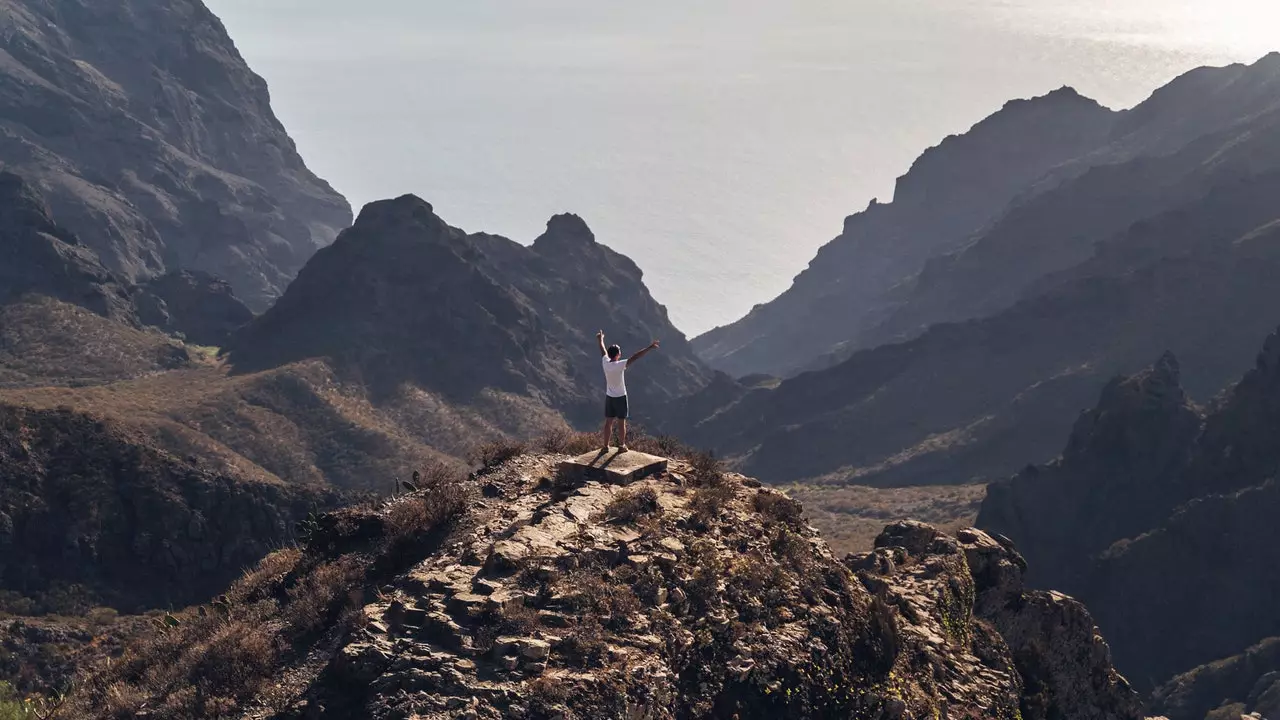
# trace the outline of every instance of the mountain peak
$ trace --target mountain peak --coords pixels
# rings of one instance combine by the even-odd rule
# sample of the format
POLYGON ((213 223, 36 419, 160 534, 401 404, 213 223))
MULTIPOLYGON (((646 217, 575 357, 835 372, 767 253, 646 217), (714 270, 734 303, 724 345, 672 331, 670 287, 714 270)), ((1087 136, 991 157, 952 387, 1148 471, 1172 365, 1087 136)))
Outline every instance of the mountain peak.
POLYGON ((594 234, 587 224, 580 216, 570 213, 556 214, 548 221, 545 232, 534 241, 534 248, 539 250, 551 248, 560 250, 577 251, 597 245, 594 234))

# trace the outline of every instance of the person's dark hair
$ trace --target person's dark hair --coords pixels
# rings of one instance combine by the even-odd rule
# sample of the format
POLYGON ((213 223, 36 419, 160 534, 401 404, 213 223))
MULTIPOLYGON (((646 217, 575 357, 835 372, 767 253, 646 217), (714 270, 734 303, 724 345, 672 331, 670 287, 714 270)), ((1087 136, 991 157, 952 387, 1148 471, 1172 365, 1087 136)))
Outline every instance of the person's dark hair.
POLYGON ((608 349, 608 355, 611 360, 617 360, 621 353, 621 349, 619 345, 611 345, 608 349))

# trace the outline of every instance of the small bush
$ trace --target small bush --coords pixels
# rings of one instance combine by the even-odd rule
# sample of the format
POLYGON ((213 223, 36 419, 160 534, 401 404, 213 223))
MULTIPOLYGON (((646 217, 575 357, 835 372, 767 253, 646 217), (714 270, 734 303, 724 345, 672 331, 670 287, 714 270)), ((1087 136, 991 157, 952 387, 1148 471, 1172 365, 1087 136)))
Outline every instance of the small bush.
POLYGON ((468 461, 474 465, 478 465, 483 469, 490 469, 501 465, 515 457, 524 454, 528 451, 528 447, 525 443, 513 440, 498 440, 484 443, 472 449, 468 454, 468 461))
POLYGON ((580 455, 599 449, 602 444, 601 435, 594 433, 576 432, 566 428, 560 428, 547 433, 537 444, 544 452, 557 454, 580 455))
POLYGON ((762 490, 755 496, 754 505, 756 511, 772 522, 785 524, 793 527, 799 525, 803 518, 803 508, 802 504, 782 494, 762 490))
POLYGON ((339 614, 355 604, 351 595, 354 590, 360 588, 367 569, 367 561, 348 556, 334 562, 319 565, 288 591, 290 601, 284 608, 284 618, 291 635, 297 637, 306 636, 324 627, 339 614))
POLYGON ((724 483, 699 487, 695 492, 689 503, 691 518, 698 526, 705 527, 718 518, 724 509, 735 496, 735 492, 732 486, 724 483))
POLYGON ((689 481, 695 487, 709 487, 722 485, 725 481, 725 464, 711 452, 699 451, 690 455, 688 459, 690 466, 689 481))
POLYGON ((7 682, 0 682, 0 720, 29 720, 26 706, 18 696, 17 692, 7 682))
POLYGON ((632 616, 642 609, 639 599, 630 586, 589 570, 575 572, 565 579, 564 583, 572 602, 580 614, 589 616, 606 626, 616 630, 629 626, 632 616))
POLYGON ((90 610, 86 616, 88 623, 96 629, 101 629, 109 627, 113 625, 117 622, 119 614, 117 610, 107 607, 98 607, 90 610))
POLYGON ((661 509, 657 492, 651 487, 645 487, 637 490, 626 490, 618 494, 605 508, 605 516, 610 519, 622 522, 634 522, 640 519, 659 513, 661 509))

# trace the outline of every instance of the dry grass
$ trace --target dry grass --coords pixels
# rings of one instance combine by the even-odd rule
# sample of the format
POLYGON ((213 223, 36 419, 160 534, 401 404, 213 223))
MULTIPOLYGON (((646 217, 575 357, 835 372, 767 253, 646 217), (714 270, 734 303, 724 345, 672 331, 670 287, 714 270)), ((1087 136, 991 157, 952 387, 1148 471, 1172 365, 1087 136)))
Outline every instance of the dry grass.
POLYGON ((567 428, 558 428, 542 436, 536 445, 544 452, 555 454, 579 455, 598 450, 602 444, 601 436, 596 433, 573 431, 567 428))
POLYGON ((526 453, 529 449, 528 445, 520 441, 508 439, 500 439, 479 444, 467 453, 468 462, 484 469, 494 468, 503 464, 515 457, 526 453))
POLYGON ((102 317, 80 307, 44 297, 33 298, 0 307, 0 386, 20 387, 54 383, 77 385, 99 384, 132 378, 196 364, 201 359, 192 357, 181 343, 157 331, 136 329, 102 317))

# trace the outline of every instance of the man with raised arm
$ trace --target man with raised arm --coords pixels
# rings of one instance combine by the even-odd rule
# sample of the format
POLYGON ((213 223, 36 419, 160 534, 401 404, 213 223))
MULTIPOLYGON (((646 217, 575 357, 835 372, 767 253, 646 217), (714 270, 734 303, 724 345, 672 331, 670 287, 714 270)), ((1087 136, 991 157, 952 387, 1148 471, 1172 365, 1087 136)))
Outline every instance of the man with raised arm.
POLYGON ((606 383, 605 419, 603 433, 603 452, 608 452, 615 426, 618 432, 620 452, 627 452, 626 438, 629 413, 625 376, 626 369, 649 352, 660 347, 659 341, 655 340, 648 347, 623 360, 620 346, 614 345, 606 347, 604 331, 600 330, 597 336, 606 383))

